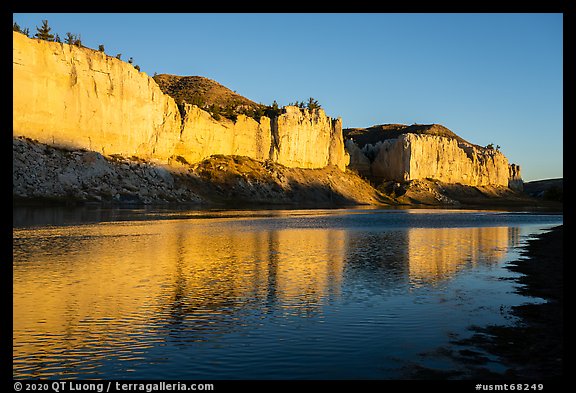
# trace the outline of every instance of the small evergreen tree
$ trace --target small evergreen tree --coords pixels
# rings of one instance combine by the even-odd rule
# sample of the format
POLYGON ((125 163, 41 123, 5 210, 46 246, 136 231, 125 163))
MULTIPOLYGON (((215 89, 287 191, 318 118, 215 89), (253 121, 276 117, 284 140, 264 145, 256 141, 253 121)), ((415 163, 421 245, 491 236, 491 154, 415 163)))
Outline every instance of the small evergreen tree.
POLYGON ((29 29, 27 28, 23 29, 19 26, 17 22, 13 22, 13 31, 15 31, 23 34, 29 37, 29 29))
POLYGON ((61 43, 61 40, 59 35, 57 34, 56 34, 54 39, 54 43, 55 42, 61 43))
POLYGON ((98 50, 101 52, 104 52, 105 50, 105 48, 103 44, 101 44, 100 43, 99 48, 98 50))
POLYGON ((139 65, 135 65, 134 68, 138 71, 140 71, 140 69, 139 65))
POLYGON ((265 115, 265 111, 262 106, 259 106, 254 109, 251 117, 252 117, 258 121, 259 121, 261 117, 265 115))
POLYGON ((204 101, 200 96, 196 95, 195 95, 191 97, 191 101, 190 103, 191 105, 195 105, 200 108, 202 108, 205 106, 205 102, 204 101))
POLYGON ((319 109, 321 108, 321 106, 317 100, 312 97, 310 97, 307 104, 307 108, 310 110, 319 109))
POLYGON ((49 41, 53 41, 54 39, 54 35, 50 33, 51 29, 48 25, 48 21, 46 20, 42 20, 42 26, 40 27, 36 27, 37 31, 35 35, 36 38, 45 40, 49 41))
POLYGON ((80 34, 79 34, 74 42, 74 46, 75 45, 79 47, 82 47, 81 37, 80 34))
POLYGON ((265 111, 265 115, 270 118, 272 118, 276 117, 280 115, 282 111, 281 110, 279 107, 278 103, 274 100, 271 106, 267 106, 265 111))
POLYGON ((220 112, 221 108, 217 105, 216 104, 212 104, 209 108, 209 111, 214 119, 216 120, 220 120, 221 116, 220 117, 220 112))
POLYGON ((234 103, 233 102, 229 102, 223 109, 222 111, 222 115, 227 118, 231 120, 236 121, 237 119, 237 114, 235 109, 236 107, 234 103))
POLYGON ((118 53, 115 57, 120 60, 121 60, 121 58, 122 54, 120 53, 118 53))
POLYGON ((65 40, 64 41, 66 44, 73 45, 77 38, 76 35, 71 33, 72 32, 67 32, 65 36, 65 40))

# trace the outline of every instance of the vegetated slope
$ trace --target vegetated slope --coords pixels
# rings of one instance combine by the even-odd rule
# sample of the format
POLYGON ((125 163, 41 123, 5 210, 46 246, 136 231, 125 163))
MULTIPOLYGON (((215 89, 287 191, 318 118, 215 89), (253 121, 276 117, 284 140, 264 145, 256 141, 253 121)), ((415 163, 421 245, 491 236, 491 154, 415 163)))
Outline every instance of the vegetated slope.
POLYGON ((415 206, 419 205, 428 206, 466 206, 477 207, 484 206, 518 208, 532 208, 539 207, 559 211, 563 209, 559 203, 546 203, 520 192, 512 190, 507 187, 494 185, 474 186, 442 182, 434 179, 420 179, 402 183, 391 181, 385 181, 377 187, 378 191, 393 199, 396 203, 415 206))
POLYGON ((206 107, 212 105, 216 105, 222 107, 233 106, 234 108, 241 107, 252 110, 265 107, 254 102, 238 94, 217 82, 201 76, 181 76, 166 74, 158 74, 153 77, 163 92, 173 97, 179 105, 184 101, 190 104, 194 104, 200 107, 206 107))
POLYGON ((557 200, 562 201, 563 195, 563 178, 557 178, 553 179, 549 179, 526 182, 523 184, 525 194, 535 197, 550 200, 557 200))
MULTIPOLYGON (((419 134, 440 136, 455 139, 460 142, 472 145, 471 143, 463 139, 447 128, 438 124, 415 124, 411 125, 395 124, 385 124, 381 125, 376 125, 366 128, 348 128, 343 130, 343 134, 344 138, 352 139, 361 149, 367 144, 375 144, 380 141, 397 138, 402 134, 410 133, 419 134)), ((473 145, 479 148, 483 148, 481 146, 473 145)))

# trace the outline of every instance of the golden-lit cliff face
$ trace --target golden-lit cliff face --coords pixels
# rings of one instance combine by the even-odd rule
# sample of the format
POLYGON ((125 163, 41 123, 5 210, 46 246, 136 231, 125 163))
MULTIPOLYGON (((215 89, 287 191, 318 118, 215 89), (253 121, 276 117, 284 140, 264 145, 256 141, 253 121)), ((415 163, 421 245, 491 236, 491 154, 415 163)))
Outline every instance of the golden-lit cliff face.
POLYGON ((430 178, 439 180, 446 183, 457 183, 474 186, 498 185, 508 187, 510 178, 509 161, 500 151, 480 149, 471 145, 465 145, 455 139, 432 135, 409 134, 400 135, 397 139, 384 140, 379 151, 372 164, 372 175, 390 180, 403 181, 430 178))
POLYGON ((265 160, 269 158, 272 141, 270 125, 270 118, 262 117, 259 122, 244 115, 239 115, 235 122, 227 119, 217 121, 207 112, 193 105, 184 104, 184 117, 180 139, 173 154, 184 157, 190 163, 198 162, 215 154, 248 156, 257 160, 265 160))
POLYGON ((271 159, 288 167, 307 168, 321 168, 332 164, 344 171, 349 159, 343 147, 341 120, 332 121, 322 110, 310 112, 289 106, 275 121, 274 131, 269 118, 263 116, 260 121, 240 115, 235 123, 228 120, 216 121, 207 112, 190 105, 185 105, 182 114, 171 97, 163 93, 155 81, 144 73, 137 70, 130 64, 92 49, 29 38, 22 34, 13 32, 13 135, 29 137, 40 142, 70 148, 82 148, 108 155, 136 156, 166 162, 172 157, 181 156, 192 164, 216 154, 231 155, 243 155, 259 160, 271 159))
POLYGON ((100 52, 76 46, 28 38, 22 34, 13 32, 13 136, 24 136, 46 143, 63 146, 93 150, 105 154, 114 154, 162 157, 168 155, 179 137, 180 115, 174 100, 163 93, 154 81, 145 74, 137 71, 132 65, 100 52))
POLYGON ((319 164, 321 168, 328 165, 335 165, 344 170, 349 162, 349 155, 345 152, 342 134, 342 120, 329 118, 322 109, 310 111, 306 109, 302 110, 294 106, 285 107, 285 113, 274 119, 272 126, 272 132, 274 140, 273 160, 288 167, 297 167, 312 168, 319 164))

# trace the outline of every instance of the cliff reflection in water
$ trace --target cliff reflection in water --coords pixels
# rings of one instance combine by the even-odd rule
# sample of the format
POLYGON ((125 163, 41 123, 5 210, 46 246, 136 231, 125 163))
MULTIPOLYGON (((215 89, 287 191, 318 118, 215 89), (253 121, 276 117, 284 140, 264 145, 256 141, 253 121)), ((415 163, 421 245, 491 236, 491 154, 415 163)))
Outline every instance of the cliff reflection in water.
POLYGON ((518 246, 520 236, 518 227, 475 227, 473 228, 412 228, 408 230, 408 251, 407 258, 409 262, 409 274, 411 282, 431 282, 449 278, 463 268, 475 265, 480 261, 484 263, 497 263, 505 257, 509 247, 518 246))
POLYGON ((257 220, 238 221, 222 219, 207 220, 167 220, 14 230, 14 310, 14 375, 27 376, 67 375, 72 371, 98 375, 98 369, 112 358, 119 362, 145 359, 147 349, 173 339, 183 342, 216 342, 220 336, 257 326, 269 315, 311 317, 322 313, 322 306, 341 296, 348 280, 352 282, 361 275, 376 285, 400 286, 423 281, 432 282, 448 278, 463 267, 483 261, 494 262, 503 257, 509 244, 518 240, 515 232, 505 228, 416 229, 374 232, 313 228, 300 229, 259 226, 257 220))

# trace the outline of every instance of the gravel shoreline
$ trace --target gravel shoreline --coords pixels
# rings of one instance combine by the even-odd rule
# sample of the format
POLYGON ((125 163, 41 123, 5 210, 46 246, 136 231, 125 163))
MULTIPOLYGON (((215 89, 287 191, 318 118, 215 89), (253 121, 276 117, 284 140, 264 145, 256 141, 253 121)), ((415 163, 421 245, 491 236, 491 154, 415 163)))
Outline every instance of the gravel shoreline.
POLYGON ((523 295, 543 298, 546 303, 521 305, 513 308, 512 314, 522 319, 520 326, 508 327, 487 327, 486 332, 494 337, 481 345, 497 356, 510 367, 504 377, 525 380, 561 379, 563 375, 563 264, 563 224, 530 240, 522 254, 526 258, 512 262, 508 268, 523 275, 516 280, 521 286, 517 291, 523 295))

